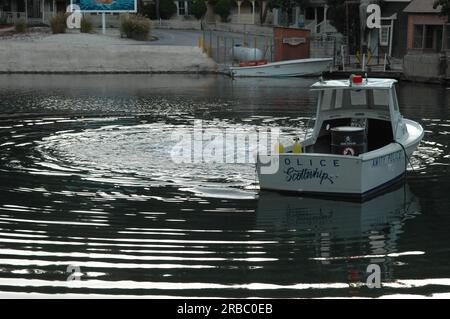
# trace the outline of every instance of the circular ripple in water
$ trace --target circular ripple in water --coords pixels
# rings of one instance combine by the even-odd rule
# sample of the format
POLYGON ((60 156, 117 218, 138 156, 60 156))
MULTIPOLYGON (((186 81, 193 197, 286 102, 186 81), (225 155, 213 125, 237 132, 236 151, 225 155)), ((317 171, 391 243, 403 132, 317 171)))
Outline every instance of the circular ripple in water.
POLYGON ((254 158, 257 129, 263 128, 250 125, 237 125, 219 121, 211 121, 190 125, 177 125, 160 122, 131 125, 107 125, 97 128, 88 128, 80 132, 62 132, 43 138, 38 144, 37 149, 40 153, 40 158, 37 164, 44 170, 50 170, 55 174, 79 175, 86 180, 125 186, 146 187, 156 187, 174 185, 183 189, 207 196, 237 198, 253 198, 255 194, 256 182, 254 158))

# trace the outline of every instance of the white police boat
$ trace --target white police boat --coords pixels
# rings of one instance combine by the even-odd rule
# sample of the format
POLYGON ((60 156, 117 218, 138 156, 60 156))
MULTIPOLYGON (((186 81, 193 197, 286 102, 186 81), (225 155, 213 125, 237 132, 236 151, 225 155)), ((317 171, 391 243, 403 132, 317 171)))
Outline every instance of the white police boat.
POLYGON ((395 87, 396 80, 369 78, 356 75, 347 80, 338 80, 320 81, 312 85, 312 90, 318 92, 316 120, 312 133, 305 136, 304 140, 289 146, 279 148, 272 152, 258 153, 256 163, 261 189, 333 196, 357 197, 361 199, 374 194, 403 179, 407 169, 408 159, 417 148, 424 135, 424 130, 420 124, 412 120, 404 119, 400 113, 395 87))

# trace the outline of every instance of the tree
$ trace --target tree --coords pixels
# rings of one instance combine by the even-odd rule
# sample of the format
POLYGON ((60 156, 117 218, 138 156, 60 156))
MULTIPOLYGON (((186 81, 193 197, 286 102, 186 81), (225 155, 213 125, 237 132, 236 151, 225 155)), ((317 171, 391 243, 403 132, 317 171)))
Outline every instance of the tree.
POLYGON ((195 17, 195 18, 199 20, 203 18, 207 11, 207 7, 206 2, 205 0, 194 0, 191 7, 191 12, 195 17))
POLYGON ((176 13, 177 9, 177 7, 174 1, 172 0, 159 0, 159 10, 160 18, 163 19, 169 19, 176 13))
POLYGON ((357 3, 352 4, 350 3, 346 4, 346 0, 326 0, 329 7, 329 15, 330 23, 336 28, 338 32, 347 36, 349 49, 352 53, 359 49, 360 35, 361 30, 360 19, 359 4, 357 3))
POLYGON ((450 22, 450 0, 435 0, 433 7, 435 9, 439 6, 441 6, 440 16, 446 16, 448 21, 450 22))
POLYGON ((141 0, 138 2, 137 13, 141 15, 153 20, 156 19, 157 19, 156 8, 156 7, 155 3, 145 3, 141 0))
POLYGON ((222 22, 227 22, 230 14, 231 6, 230 1, 228 0, 218 0, 214 7, 214 12, 220 16, 222 22))
POLYGON ((262 0, 258 0, 259 3, 261 8, 262 8, 263 3, 266 2, 266 6, 265 6, 264 10, 260 10, 260 18, 261 24, 265 23, 267 16, 267 14, 269 10, 273 10, 274 8, 279 9, 285 12, 292 10, 296 7, 303 7, 310 2, 308 1, 310 0, 270 0, 266 1, 262 0))
POLYGON ((265 6, 263 10, 263 4, 266 3, 271 2, 269 1, 261 0, 257 0, 258 3, 260 7, 260 23, 263 24, 265 23, 267 16, 267 15, 269 8, 267 4, 265 6))

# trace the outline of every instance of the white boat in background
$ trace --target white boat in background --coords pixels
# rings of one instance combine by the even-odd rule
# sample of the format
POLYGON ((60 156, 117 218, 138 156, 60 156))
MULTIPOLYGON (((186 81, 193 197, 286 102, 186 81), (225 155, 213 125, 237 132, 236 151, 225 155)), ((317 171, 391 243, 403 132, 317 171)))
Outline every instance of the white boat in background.
POLYGON ((419 123, 403 118, 400 113, 395 88, 396 79, 364 79, 360 76, 352 76, 350 80, 342 80, 320 81, 312 85, 312 89, 318 92, 317 112, 314 129, 301 143, 301 153, 296 143, 283 149, 278 153, 258 153, 257 158, 257 169, 261 189, 326 195, 365 198, 378 192, 403 178, 406 172, 408 159, 417 148, 424 135, 424 130, 419 123))
POLYGON ((230 73, 232 77, 289 77, 315 75, 319 75, 331 68, 333 60, 332 58, 313 58, 311 59, 299 59, 268 63, 259 65, 249 66, 230 67, 230 73))
POLYGON ((263 52, 259 49, 257 48, 245 47, 239 44, 236 44, 230 51, 230 52, 234 61, 255 61, 262 60, 263 58, 263 52))

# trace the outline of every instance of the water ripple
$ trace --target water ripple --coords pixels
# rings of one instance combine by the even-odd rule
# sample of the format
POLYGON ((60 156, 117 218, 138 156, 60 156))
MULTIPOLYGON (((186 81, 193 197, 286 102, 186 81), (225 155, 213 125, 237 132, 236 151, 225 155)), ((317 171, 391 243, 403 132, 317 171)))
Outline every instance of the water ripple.
MULTIPOLYGON (((254 79, 235 81, 219 77, 177 77, 177 90, 173 89, 174 78, 165 76, 85 76, 27 76, 0 76, 0 179, 0 296, 51 297, 88 296, 92 297, 137 296, 194 298, 201 297, 341 297, 444 296, 449 290, 448 246, 449 203, 446 191, 450 161, 449 144, 449 93, 436 87, 402 84, 399 89, 400 107, 404 116, 419 121, 426 131, 423 142, 412 157, 407 183, 365 203, 357 203, 277 194, 259 191, 254 165, 249 161, 242 163, 177 163, 172 159, 174 146, 190 146, 190 141, 204 142, 211 150, 222 142, 207 136, 195 137, 200 131, 232 132, 233 141, 250 131, 280 128, 283 133, 282 143, 287 143, 295 136, 305 134, 314 114, 315 95, 307 91, 312 79, 254 79), (366 288, 367 266, 372 263, 380 265, 383 289, 366 288), (67 281, 73 267, 79 267, 80 281, 67 281), (201 130, 194 126, 199 119, 203 120, 201 130)), ((242 146, 224 158, 229 160, 243 150, 242 146)))

